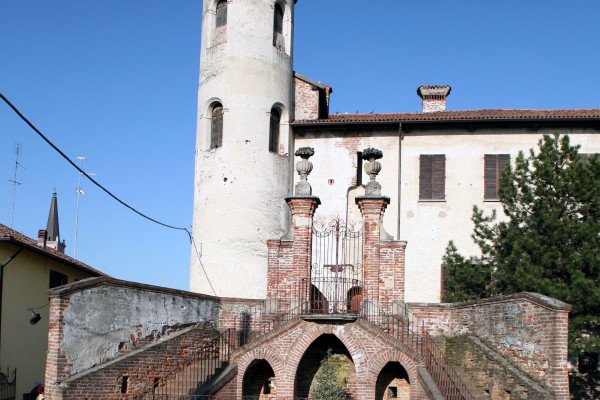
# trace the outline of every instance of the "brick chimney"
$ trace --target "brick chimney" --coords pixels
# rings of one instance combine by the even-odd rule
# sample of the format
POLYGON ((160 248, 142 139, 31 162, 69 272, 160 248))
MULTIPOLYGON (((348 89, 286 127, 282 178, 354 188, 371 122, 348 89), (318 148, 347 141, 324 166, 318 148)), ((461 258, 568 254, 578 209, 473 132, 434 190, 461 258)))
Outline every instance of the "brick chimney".
POLYGON ((446 111, 446 97, 450 94, 451 88, 449 85, 443 85, 441 86, 435 85, 433 86, 421 86, 417 89, 417 93, 422 99, 423 113, 432 112, 446 111))
POLYGON ((48 235, 46 230, 39 230, 38 233, 38 245, 43 248, 45 248, 48 235))

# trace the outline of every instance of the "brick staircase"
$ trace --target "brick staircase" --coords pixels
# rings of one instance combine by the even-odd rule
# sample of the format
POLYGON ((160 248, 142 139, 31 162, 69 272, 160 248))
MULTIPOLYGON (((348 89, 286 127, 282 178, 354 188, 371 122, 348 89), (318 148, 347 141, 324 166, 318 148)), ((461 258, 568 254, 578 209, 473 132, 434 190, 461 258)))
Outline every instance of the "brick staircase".
MULTIPOLYGON (((298 321, 306 308, 301 305, 287 313, 279 314, 269 322, 256 329, 239 331, 232 328, 226 330, 194 354, 190 355, 182 368, 163 377, 134 397, 133 400, 168 399, 190 399, 207 391, 202 389, 214 382, 230 363, 232 354, 241 352, 266 340, 288 325, 298 321)), ((424 358, 424 366, 444 398, 454 400, 478 400, 489 397, 480 396, 472 385, 465 383, 470 381, 463 372, 458 370, 448 363, 438 340, 430 336, 423 325, 410 316, 407 312, 402 315, 392 315, 381 312, 376 307, 366 304, 360 315, 356 316, 358 320, 378 328, 378 330, 424 358)))

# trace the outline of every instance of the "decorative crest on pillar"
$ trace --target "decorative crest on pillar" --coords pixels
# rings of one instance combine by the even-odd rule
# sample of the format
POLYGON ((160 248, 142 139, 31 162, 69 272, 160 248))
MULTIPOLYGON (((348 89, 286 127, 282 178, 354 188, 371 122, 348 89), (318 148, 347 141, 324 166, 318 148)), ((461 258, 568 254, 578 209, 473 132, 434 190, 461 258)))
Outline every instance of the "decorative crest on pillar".
POLYGON ((297 156, 301 157, 301 160, 296 163, 296 170, 300 177, 300 182, 297 183, 295 187, 295 196, 312 196, 312 190, 311 186, 307 180, 307 178, 311 171, 312 171, 313 165, 308 159, 314 155, 314 148, 310 147, 300 147, 294 154, 297 156))
POLYGON ((381 197, 381 186, 376 180, 377 175, 381 170, 381 163, 377 161, 379 159, 383 157, 383 152, 378 149, 369 147, 363 150, 362 153, 362 159, 368 161, 364 167, 365 172, 370 176, 370 180, 367 184, 365 188, 365 195, 371 197, 381 197))

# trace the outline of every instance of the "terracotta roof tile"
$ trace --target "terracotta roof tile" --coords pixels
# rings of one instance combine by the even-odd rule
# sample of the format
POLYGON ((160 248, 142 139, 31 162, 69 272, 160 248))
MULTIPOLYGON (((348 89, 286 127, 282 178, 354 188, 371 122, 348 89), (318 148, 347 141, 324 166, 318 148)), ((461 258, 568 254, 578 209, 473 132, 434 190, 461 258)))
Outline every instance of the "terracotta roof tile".
POLYGON ((104 273, 86 264, 81 262, 51 248, 43 248, 39 246, 37 241, 0 223, 0 241, 9 241, 9 242, 22 245, 32 250, 49 257, 63 262, 81 270, 88 272, 96 276, 109 276, 104 273))
POLYGON ((590 118, 600 118, 600 108, 595 108, 591 109, 568 109, 546 110, 520 109, 491 109, 446 111, 422 113, 423 112, 405 113, 361 114, 330 114, 328 118, 315 120, 297 120, 292 123, 299 125, 304 124, 351 123, 358 122, 399 122, 422 121, 442 121, 471 120, 482 119, 486 120, 525 119, 564 119, 579 118, 583 119, 590 118))

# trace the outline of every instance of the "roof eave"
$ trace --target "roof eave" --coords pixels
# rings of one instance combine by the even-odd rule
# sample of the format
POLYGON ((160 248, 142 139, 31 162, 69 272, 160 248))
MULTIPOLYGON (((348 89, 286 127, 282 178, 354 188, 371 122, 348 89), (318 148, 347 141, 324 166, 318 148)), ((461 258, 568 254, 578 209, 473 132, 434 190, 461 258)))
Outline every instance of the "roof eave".
POLYGON ((84 272, 92 274, 95 276, 109 276, 98 271, 92 270, 76 263, 53 254, 46 251, 42 248, 21 241, 11 236, 6 237, 0 237, 0 241, 8 242, 17 245, 54 260, 70 266, 84 272))
POLYGON ((505 124, 509 123, 514 124, 552 124, 564 124, 568 123, 573 124, 600 124, 600 117, 577 117, 555 118, 533 118, 528 117, 524 118, 484 118, 462 119, 437 119, 415 120, 406 120, 402 119, 382 121, 330 121, 320 120, 312 122, 292 122, 290 125, 295 128, 313 128, 326 126, 330 127, 338 126, 359 125, 363 126, 372 125, 385 125, 396 126, 400 124, 405 125, 460 125, 505 124))

